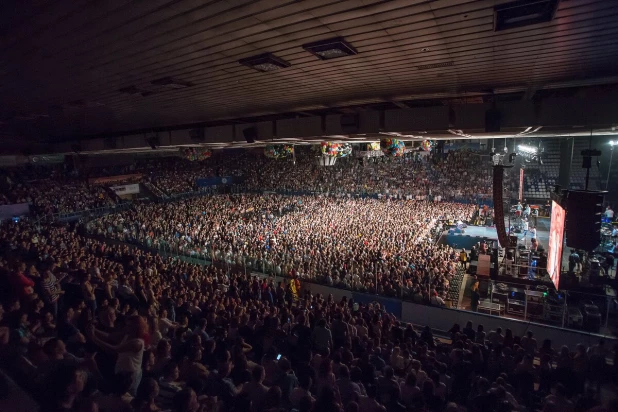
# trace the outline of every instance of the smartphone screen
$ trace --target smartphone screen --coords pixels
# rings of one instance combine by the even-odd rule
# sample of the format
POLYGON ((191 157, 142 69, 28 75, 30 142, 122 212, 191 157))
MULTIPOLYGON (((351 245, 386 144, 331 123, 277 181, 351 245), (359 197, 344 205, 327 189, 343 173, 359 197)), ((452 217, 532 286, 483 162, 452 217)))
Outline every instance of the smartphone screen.
POLYGON ((281 359, 282 355, 280 354, 278 354, 276 359, 279 360, 281 359))

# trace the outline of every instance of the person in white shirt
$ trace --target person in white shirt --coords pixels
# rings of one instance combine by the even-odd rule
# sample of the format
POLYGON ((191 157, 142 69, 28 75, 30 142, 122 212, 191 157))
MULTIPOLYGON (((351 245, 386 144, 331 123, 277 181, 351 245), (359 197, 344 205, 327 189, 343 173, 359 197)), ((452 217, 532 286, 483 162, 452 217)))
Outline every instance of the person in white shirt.
POLYGON ((614 216, 614 212, 609 205, 608 207, 607 205, 606 210, 604 213, 605 216, 607 221, 609 222, 613 221, 614 216))
POLYGON ((527 237, 529 227, 529 223, 528 222, 524 220, 523 225, 523 234, 522 238, 526 239, 527 237))

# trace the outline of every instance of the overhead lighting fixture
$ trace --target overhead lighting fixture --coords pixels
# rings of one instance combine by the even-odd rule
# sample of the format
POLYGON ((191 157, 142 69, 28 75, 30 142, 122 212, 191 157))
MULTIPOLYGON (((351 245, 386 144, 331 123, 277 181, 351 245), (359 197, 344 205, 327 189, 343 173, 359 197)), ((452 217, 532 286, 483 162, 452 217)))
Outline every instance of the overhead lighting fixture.
POLYGON ((170 77, 163 77, 165 78, 158 79, 151 82, 151 84, 156 86, 160 86, 172 89, 180 89, 193 86, 193 84, 189 82, 174 79, 170 77))
POLYGON ((277 57, 270 53, 267 53, 259 55, 239 60, 240 64, 256 70, 260 72, 269 72, 278 70, 284 68, 290 67, 292 65, 286 61, 282 59, 277 57))
POLYGON ((609 142, 610 146, 612 146, 612 147, 616 145, 618 145, 618 141, 613 141, 613 140, 609 142))
POLYGON ((516 28, 535 24, 548 22, 552 20, 555 14, 559 0, 517 0, 509 3, 498 5, 494 7, 494 30, 498 31, 516 28))
POLYGON ((535 154, 538 152, 538 148, 533 146, 525 145, 518 145, 518 148, 519 152, 526 154, 535 154))
POLYGON ((302 45, 303 49, 311 53, 322 60, 328 60, 343 57, 354 55, 358 53, 356 49, 348 43, 342 37, 334 38, 302 45))

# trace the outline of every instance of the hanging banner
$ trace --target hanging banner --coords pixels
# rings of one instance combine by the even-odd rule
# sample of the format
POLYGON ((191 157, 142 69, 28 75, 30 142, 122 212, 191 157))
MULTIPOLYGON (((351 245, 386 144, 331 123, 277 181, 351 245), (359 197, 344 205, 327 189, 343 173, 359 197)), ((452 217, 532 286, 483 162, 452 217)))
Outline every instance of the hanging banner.
POLYGON ((133 194, 136 194, 140 192, 139 184, 130 184, 126 185, 122 185, 112 186, 109 188, 114 191, 118 196, 133 194))
POLYGON ((139 173, 134 174, 120 175, 103 177, 93 178, 88 179, 89 184, 110 184, 117 183, 129 180, 137 180, 141 179, 143 175, 139 173))
POLYGON ((519 201, 522 202, 523 200, 524 182, 524 168, 520 169, 519 186, 519 201))

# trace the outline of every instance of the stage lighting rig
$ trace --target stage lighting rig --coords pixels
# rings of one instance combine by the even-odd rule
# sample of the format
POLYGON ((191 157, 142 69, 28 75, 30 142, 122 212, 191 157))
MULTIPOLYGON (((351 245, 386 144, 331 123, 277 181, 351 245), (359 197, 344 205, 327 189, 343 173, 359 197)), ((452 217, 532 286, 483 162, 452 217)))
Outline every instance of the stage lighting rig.
POLYGON ((529 145, 525 144, 521 144, 517 146, 517 153, 510 156, 521 156, 525 163, 530 163, 535 162, 542 166, 545 158, 545 154, 544 149, 541 145, 541 143, 537 146, 529 145))
POLYGON ((518 150, 519 154, 526 156, 532 156, 537 154, 538 150, 538 148, 533 146, 527 145, 525 145, 521 144, 523 145, 518 145, 518 150))

